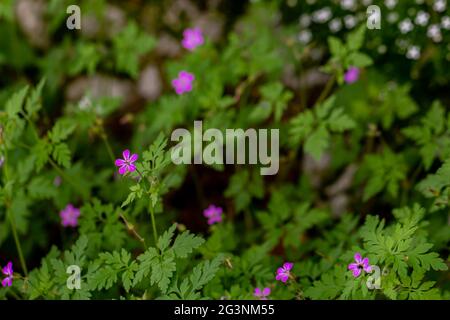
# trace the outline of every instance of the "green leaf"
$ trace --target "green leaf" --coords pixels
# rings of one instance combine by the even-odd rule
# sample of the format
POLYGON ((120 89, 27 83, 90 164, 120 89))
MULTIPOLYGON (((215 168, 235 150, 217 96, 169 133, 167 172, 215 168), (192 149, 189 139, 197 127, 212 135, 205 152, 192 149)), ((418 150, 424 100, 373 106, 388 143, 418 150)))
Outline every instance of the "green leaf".
POLYGON ((203 238, 189 233, 189 231, 186 231, 181 234, 177 236, 173 244, 172 249, 174 250, 175 256, 179 257, 180 258, 186 258, 190 253, 191 255, 192 251, 200 246, 205 242, 203 238))
POLYGON ((71 161, 71 153, 69 147, 64 143, 59 143, 53 147, 52 156, 57 163, 62 166, 66 168, 69 168, 71 164, 70 159, 71 161))
POLYGON ((9 117, 14 117, 20 112, 21 112, 25 97, 27 95, 29 88, 27 85, 20 90, 12 95, 12 97, 6 102, 5 109, 9 117))
POLYGON ((57 121, 50 132, 49 131, 48 135, 50 139, 53 144, 56 144, 68 138, 70 134, 74 131, 76 127, 76 123, 69 119, 62 118, 57 121))
POLYGON ((328 148, 329 144, 329 137, 330 139, 329 133, 323 125, 318 128, 309 136, 305 142, 304 149, 305 152, 311 155, 314 159, 319 160, 321 157, 324 151, 328 148))
POLYGON ((161 252, 164 252, 169 246, 172 239, 177 225, 175 224, 174 224, 159 237, 157 245, 161 252))
POLYGON ((30 117, 41 109, 42 106, 40 101, 43 87, 44 87, 46 80, 44 77, 39 83, 35 89, 33 90, 27 99, 25 107, 28 117, 30 117))

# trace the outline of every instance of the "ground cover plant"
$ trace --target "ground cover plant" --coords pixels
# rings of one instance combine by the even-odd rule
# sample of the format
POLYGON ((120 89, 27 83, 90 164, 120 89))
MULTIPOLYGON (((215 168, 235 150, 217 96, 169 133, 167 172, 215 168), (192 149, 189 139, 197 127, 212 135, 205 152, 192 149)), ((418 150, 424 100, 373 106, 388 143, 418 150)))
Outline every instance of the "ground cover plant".
POLYGON ((1 276, 0 299, 437 299, 449 299, 450 181, 450 5, 443 0, 241 1, 207 0, 127 1, 5 0, 0 2, 0 253, 1 276), (195 162, 177 165, 172 153, 177 142, 170 138, 175 129, 186 128, 194 144, 199 143, 194 121, 202 121, 203 129, 279 130, 278 155, 276 174, 261 174, 264 163, 195 162), (81 10, 81 29, 69 29, 67 8, 75 3, 81 10), (381 10, 380 28, 368 28, 366 8, 376 4, 381 10))

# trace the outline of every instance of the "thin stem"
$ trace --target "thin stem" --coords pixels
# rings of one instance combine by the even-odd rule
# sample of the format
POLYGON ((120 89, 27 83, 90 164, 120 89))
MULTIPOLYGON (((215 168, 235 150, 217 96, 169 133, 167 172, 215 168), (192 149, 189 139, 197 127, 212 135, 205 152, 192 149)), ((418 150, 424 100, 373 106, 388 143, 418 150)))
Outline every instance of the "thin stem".
MULTIPOLYGON (((10 223, 15 243, 18 253, 21 265, 22 268, 26 276, 27 275, 28 275, 27 267, 25 261, 22 250, 21 246, 16 227, 15 221, 11 214, 10 209, 10 205, 9 201, 10 200, 6 201, 6 210, 8 219, 10 223)), ((7 181, 9 180, 8 169, 8 157, 5 155, 3 166, 4 170, 5 180, 7 181)))
POLYGON ((145 244, 145 239, 137 232, 133 224, 130 223, 125 217, 122 213, 120 213, 120 217, 122 218, 125 223, 127 227, 139 241, 143 244, 145 250, 146 248, 147 250, 146 242, 145 244))
POLYGON ((52 166, 62 177, 62 178, 75 188, 80 195, 84 198, 86 198, 88 197, 85 192, 83 188, 73 182, 67 174, 50 158, 49 157, 49 162, 52 166))
POLYGON ((316 105, 318 105, 323 102, 330 92, 334 85, 336 79, 337 78, 333 75, 328 81, 324 89, 321 93, 315 104, 316 105))
POLYGON ((106 133, 105 134, 104 129, 102 129, 103 133, 102 131, 101 137, 105 145, 109 155, 113 163, 115 162, 115 159, 114 154, 108 140, 106 133))
POLYGON ((157 232, 155 219, 154 214, 154 209, 152 204, 150 201, 149 208, 149 209, 151 217, 152 226, 153 230, 153 234, 155 243, 155 246, 157 243, 158 236, 157 232))

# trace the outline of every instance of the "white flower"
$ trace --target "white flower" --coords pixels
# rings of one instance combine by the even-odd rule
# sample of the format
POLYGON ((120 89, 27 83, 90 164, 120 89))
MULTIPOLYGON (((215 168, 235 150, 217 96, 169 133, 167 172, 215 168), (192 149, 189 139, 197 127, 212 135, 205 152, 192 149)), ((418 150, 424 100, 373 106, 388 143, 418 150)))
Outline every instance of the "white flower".
POLYGON ((385 54, 387 52, 387 48, 386 45, 379 45, 377 49, 379 54, 385 54))
POLYGON ((407 18, 405 19, 399 23, 399 28, 401 32, 402 33, 404 34, 409 32, 413 30, 414 27, 413 24, 409 18, 407 18))
POLYGON ((92 105, 92 103, 89 97, 88 96, 84 96, 79 102, 78 106, 80 110, 85 110, 89 109, 92 105))
POLYGON ((342 23, 340 19, 339 18, 335 18, 329 22, 329 27, 331 31, 335 33, 341 30, 342 28, 342 23))
POLYGON ((437 12, 442 12, 446 10, 446 0, 435 0, 434 4, 433 5, 433 9, 437 12))
POLYGON ((385 6, 389 9, 393 9, 397 4, 397 0, 385 0, 385 6))
POLYGON ((306 28, 310 26, 311 22, 311 17, 307 14, 302 14, 300 17, 299 22, 301 27, 306 28))
POLYGON ((351 29, 351 28, 355 27, 355 26, 357 22, 356 17, 352 15, 346 15, 344 18, 344 23, 347 29, 351 29))
POLYGON ((441 21, 441 25, 443 29, 450 30, 450 17, 448 16, 444 16, 441 21))
POLYGON ((442 36, 441 31, 439 27, 439 25, 435 24, 431 25, 430 25, 427 31, 427 35, 429 38, 433 38, 431 39, 436 42, 440 42, 442 40, 442 36))
POLYGON ((313 13, 313 21, 317 23, 324 23, 328 21, 332 16, 332 13, 329 7, 325 7, 321 9, 314 12, 313 13))
POLYGON ((419 11, 416 16, 415 21, 416 24, 422 26, 423 26, 427 25, 430 17, 429 13, 423 11, 419 11))
POLYGON ((310 42, 312 38, 312 33, 308 30, 303 30, 299 33, 298 37, 299 41, 304 44, 306 44, 310 42))
POLYGON ((407 51, 406 56, 408 59, 417 60, 420 58, 420 48, 417 46, 410 46, 407 51))
POLYGON ((346 10, 355 10, 356 8, 356 1, 354 0, 341 0, 341 7, 346 10))
POLYGON ((387 21, 390 23, 394 23, 398 21, 399 16, 397 12, 390 12, 387 17, 387 21))

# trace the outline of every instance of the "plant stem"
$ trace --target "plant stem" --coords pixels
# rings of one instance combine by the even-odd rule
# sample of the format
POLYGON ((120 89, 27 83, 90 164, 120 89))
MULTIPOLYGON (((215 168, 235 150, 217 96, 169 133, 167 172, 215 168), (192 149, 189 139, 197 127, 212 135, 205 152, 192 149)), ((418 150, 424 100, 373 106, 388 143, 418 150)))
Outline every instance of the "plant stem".
POLYGON ((80 195, 84 198, 86 198, 88 197, 85 192, 84 189, 79 186, 73 182, 67 174, 50 158, 49 157, 49 162, 52 166, 62 177, 62 178, 75 188, 80 195))
POLYGON ((103 131, 101 135, 101 137, 105 145, 109 155, 113 163, 115 162, 115 159, 114 154, 110 145, 106 134, 103 128, 103 131))
POLYGON ((156 247, 158 236, 156 226, 156 224, 154 214, 154 209, 152 204, 150 200, 149 209, 151 217, 152 227, 153 229, 153 233, 155 244, 156 247))
MULTIPOLYGON (((6 203, 6 206, 7 216, 10 223, 15 243, 18 253, 21 265, 22 268, 26 276, 27 275, 28 275, 27 267, 25 261, 22 250, 15 223, 15 221, 11 214, 10 210, 10 206, 9 199, 6 203)), ((7 160, 8 162, 8 157, 5 155, 3 166, 4 170, 5 180, 7 181, 9 180, 8 169, 7 160)))
POLYGON ((323 102, 328 95, 332 88, 333 88, 336 78, 333 74, 328 81, 324 89, 321 93, 319 97, 315 103, 315 105, 318 105, 323 102))

